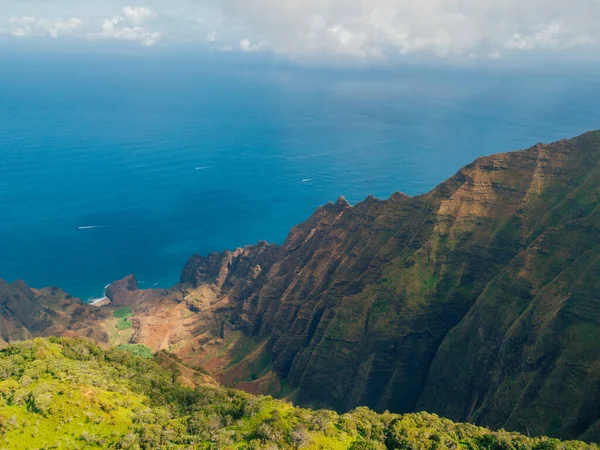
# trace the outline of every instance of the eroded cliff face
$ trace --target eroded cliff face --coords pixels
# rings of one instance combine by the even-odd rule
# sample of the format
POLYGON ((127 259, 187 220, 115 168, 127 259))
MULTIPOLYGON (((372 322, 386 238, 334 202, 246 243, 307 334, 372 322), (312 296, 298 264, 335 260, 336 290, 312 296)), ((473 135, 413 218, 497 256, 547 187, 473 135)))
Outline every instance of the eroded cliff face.
MULTIPOLYGON (((442 405, 447 401, 454 406, 465 404, 464 392, 456 392, 456 397, 436 402, 428 383, 435 387, 439 383, 431 367, 445 368, 444 353, 437 352, 443 341, 452 339, 447 334, 460 323, 460 330, 468 319, 467 315, 493 281, 513 263, 513 259, 525 251, 553 227, 564 226, 589 214, 597 204, 597 197, 589 188, 593 185, 597 191, 600 177, 590 171, 598 162, 600 145, 597 132, 573 140, 535 146, 531 150, 483 157, 426 195, 413 198, 398 193, 385 202, 371 198, 352 207, 343 199, 318 209, 308 221, 294 228, 282 248, 263 245, 207 258, 192 257, 182 276, 181 289, 211 288, 218 303, 217 328, 224 340, 226 330, 239 329, 261 350, 260 356, 251 351, 251 363, 243 359, 236 363, 253 365, 255 360, 268 357, 270 365, 258 364, 259 374, 245 369, 237 373, 246 383, 274 373, 299 403, 346 410, 362 404, 379 410, 414 411, 418 406, 454 417, 465 412, 442 405)), ((443 348, 447 358, 456 361, 471 354, 453 355, 464 348, 443 348)), ((483 420, 491 417, 489 413, 456 417, 461 419, 483 420)), ((225 371, 225 379, 233 384, 240 380, 225 371)), ((473 366, 476 374, 481 363, 474 358, 473 366)), ((495 311, 489 313, 492 322, 499 317, 495 311)), ((454 379, 446 370, 442 378, 454 379)), ((468 332, 477 337, 478 328, 468 332)), ((470 334, 460 339, 470 342, 470 334)))
POLYGON ((347 410, 360 405, 398 413, 425 409, 455 419, 535 433, 599 439, 596 404, 600 400, 599 329, 598 214, 600 187, 600 132, 592 132, 572 140, 536 146, 528 150, 480 158, 429 193, 413 198, 397 193, 384 202, 371 197, 352 207, 343 198, 319 208, 307 221, 294 228, 282 246, 261 243, 231 252, 192 257, 183 271, 180 284, 169 290, 139 291, 133 276, 114 284, 107 291, 112 303, 107 308, 128 306, 134 313, 132 341, 177 354, 186 364, 202 366, 224 384, 254 392, 291 397, 300 404, 347 410))
POLYGON ((535 172, 546 186, 531 207, 519 213, 521 221, 530 223, 530 231, 522 240, 521 250, 486 287, 466 316, 445 338, 430 369, 428 380, 418 406, 445 415, 497 427, 526 430, 538 434, 544 432, 554 435, 575 436, 596 441, 600 440, 600 413, 597 407, 600 401, 600 169, 600 134, 592 133, 570 142, 558 144, 563 151, 557 155, 547 153, 546 170, 535 172), (558 157, 565 161, 560 165, 555 162, 558 157))
POLYGON ((35 337, 56 336, 60 335, 86 337, 102 342, 108 341, 108 336, 97 325, 98 321, 102 319, 104 313, 83 303, 78 299, 73 298, 60 289, 54 287, 37 290, 29 288, 23 281, 19 280, 11 284, 0 280, 0 344, 20 340, 31 339, 35 337))

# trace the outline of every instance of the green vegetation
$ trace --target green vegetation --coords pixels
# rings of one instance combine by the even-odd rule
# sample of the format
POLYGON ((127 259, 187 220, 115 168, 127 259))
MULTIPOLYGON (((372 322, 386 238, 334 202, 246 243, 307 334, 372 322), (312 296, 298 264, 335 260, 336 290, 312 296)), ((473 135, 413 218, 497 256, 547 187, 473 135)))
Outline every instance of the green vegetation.
POLYGON ((130 308, 126 307, 117 309, 113 312, 113 316, 116 318, 120 319, 129 317, 133 315, 130 308))
POLYGON ((256 343, 251 339, 244 335, 240 333, 239 337, 235 345, 231 350, 234 356, 233 360, 231 362, 228 366, 230 367, 240 362, 250 354, 256 347, 256 343))
POLYGON ((162 367, 139 346, 121 346, 116 349, 104 350, 86 340, 63 338, 50 338, 16 343, 0 350, 0 448, 15 449, 50 448, 74 449, 82 448, 147 449, 324 449, 372 450, 401 449, 428 450, 460 449, 519 450, 575 450, 598 447, 578 442, 563 442, 547 438, 528 438, 515 433, 494 432, 471 425, 457 424, 427 413, 403 415, 377 414, 363 407, 342 416, 330 411, 314 411, 298 408, 270 397, 255 397, 241 392, 210 386, 184 387, 177 382, 178 372, 172 367, 162 367), (134 356, 142 353, 146 358, 134 356))
POLYGON ((129 329, 133 327, 133 323, 128 318, 124 317, 119 319, 115 326, 120 331, 129 329))
POLYGON ((141 344, 121 344, 116 347, 117 351, 118 350, 130 352, 134 356, 144 358, 152 358, 153 354, 151 349, 145 345, 141 344))
POLYGON ((130 308, 126 307, 117 309, 113 312, 113 316, 118 319, 119 319, 115 325, 116 329, 120 331, 127 330, 133 328, 133 324, 130 318, 134 316, 130 308))

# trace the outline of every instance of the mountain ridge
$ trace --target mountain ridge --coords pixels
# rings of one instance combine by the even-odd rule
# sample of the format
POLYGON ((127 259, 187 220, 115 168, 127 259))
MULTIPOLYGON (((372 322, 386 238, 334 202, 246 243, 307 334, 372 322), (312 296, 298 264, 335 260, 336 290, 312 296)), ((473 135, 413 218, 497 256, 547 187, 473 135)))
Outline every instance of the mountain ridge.
MULTIPOLYGON (((600 189, 600 131, 550 144, 538 144, 530 149, 479 158, 428 193, 412 198, 398 192, 385 201, 370 197, 352 207, 343 197, 316 210, 308 220, 292 229, 283 245, 260 243, 235 250, 190 258, 182 272, 180 283, 170 290, 139 290, 134 277, 128 277, 106 289, 112 305, 85 314, 89 330, 104 329, 114 308, 131 308, 133 333, 104 339, 116 344, 122 339, 175 353, 186 363, 202 366, 225 385, 290 398, 303 405, 347 411, 361 405, 401 413, 424 409, 454 419, 490 426, 561 437, 600 440, 600 426, 593 405, 600 392, 600 373, 595 369, 600 350, 589 344, 600 321, 593 290, 584 287, 597 285, 594 270, 578 275, 586 263, 595 268, 597 245, 588 248, 595 238, 600 189), (553 400, 551 387, 565 386, 553 400), (585 366, 577 370, 566 369, 574 361, 585 366), (561 298, 566 295, 580 299, 574 304, 561 298), (583 384, 585 393, 573 388, 583 384), (560 369, 553 373, 552 362, 560 369)), ((62 332, 73 332, 68 325, 62 332)))

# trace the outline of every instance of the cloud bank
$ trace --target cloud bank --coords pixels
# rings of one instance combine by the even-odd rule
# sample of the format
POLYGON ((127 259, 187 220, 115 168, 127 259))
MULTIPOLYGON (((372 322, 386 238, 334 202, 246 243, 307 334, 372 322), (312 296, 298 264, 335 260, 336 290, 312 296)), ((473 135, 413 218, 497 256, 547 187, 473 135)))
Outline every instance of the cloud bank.
POLYGON ((600 13, 600 0, 435 0, 177 0, 146 0, 138 4, 119 4, 117 0, 93 0, 83 3, 72 0, 0 0, 0 33, 14 37, 40 36, 122 40, 146 46, 194 43, 216 50, 249 52, 266 51, 286 55, 292 58, 321 58, 329 61, 331 57, 386 60, 411 55, 422 55, 444 59, 467 58, 486 58, 499 59, 515 53, 538 52, 582 52, 592 55, 600 53, 600 28, 596 23, 600 13), (11 12, 26 12, 22 16, 11 12))
POLYGON ((81 30, 83 26, 83 22, 80 18, 60 19, 55 19, 39 18, 28 16, 17 18, 12 16, 8 22, 8 33, 15 37, 25 37, 29 36, 44 37, 46 36, 55 38, 61 36, 77 35, 81 30))
POLYGON ((268 43, 274 51, 287 54, 322 54, 373 57, 426 53, 440 57, 500 55, 504 52, 518 50, 562 50, 577 47, 598 45, 600 38, 600 29, 596 22, 600 15, 600 1, 595 0, 493 0, 254 0, 223 0, 223 9, 226 15, 237 18, 251 30, 255 38, 268 43))
POLYGON ((96 19, 88 20, 76 17, 66 18, 49 18, 32 16, 10 17, 7 21, 6 26, 0 29, 0 35, 8 35, 16 38, 37 37, 49 37, 53 38, 66 37, 84 38, 90 40, 109 39, 136 42, 143 46, 155 46, 163 36, 161 32, 149 30, 146 25, 158 17, 157 12, 145 7, 136 7, 126 6, 119 15, 100 20, 96 19))

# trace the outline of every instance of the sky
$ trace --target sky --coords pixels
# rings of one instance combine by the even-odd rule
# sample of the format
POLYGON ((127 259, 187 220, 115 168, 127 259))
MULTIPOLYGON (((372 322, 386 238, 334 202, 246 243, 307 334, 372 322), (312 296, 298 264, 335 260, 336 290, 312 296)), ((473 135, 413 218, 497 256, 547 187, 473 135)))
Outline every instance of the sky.
POLYGON ((0 0, 0 39, 9 42, 46 39, 58 43, 77 41, 101 45, 105 43, 138 46, 144 48, 175 48, 186 45, 219 52, 262 52, 282 55, 293 60, 385 62, 415 56, 448 61, 481 60, 499 60, 543 54, 558 59, 577 54, 582 58, 597 59, 600 55, 600 27, 596 24, 600 14, 600 0, 439 0, 100 0, 0 0))

